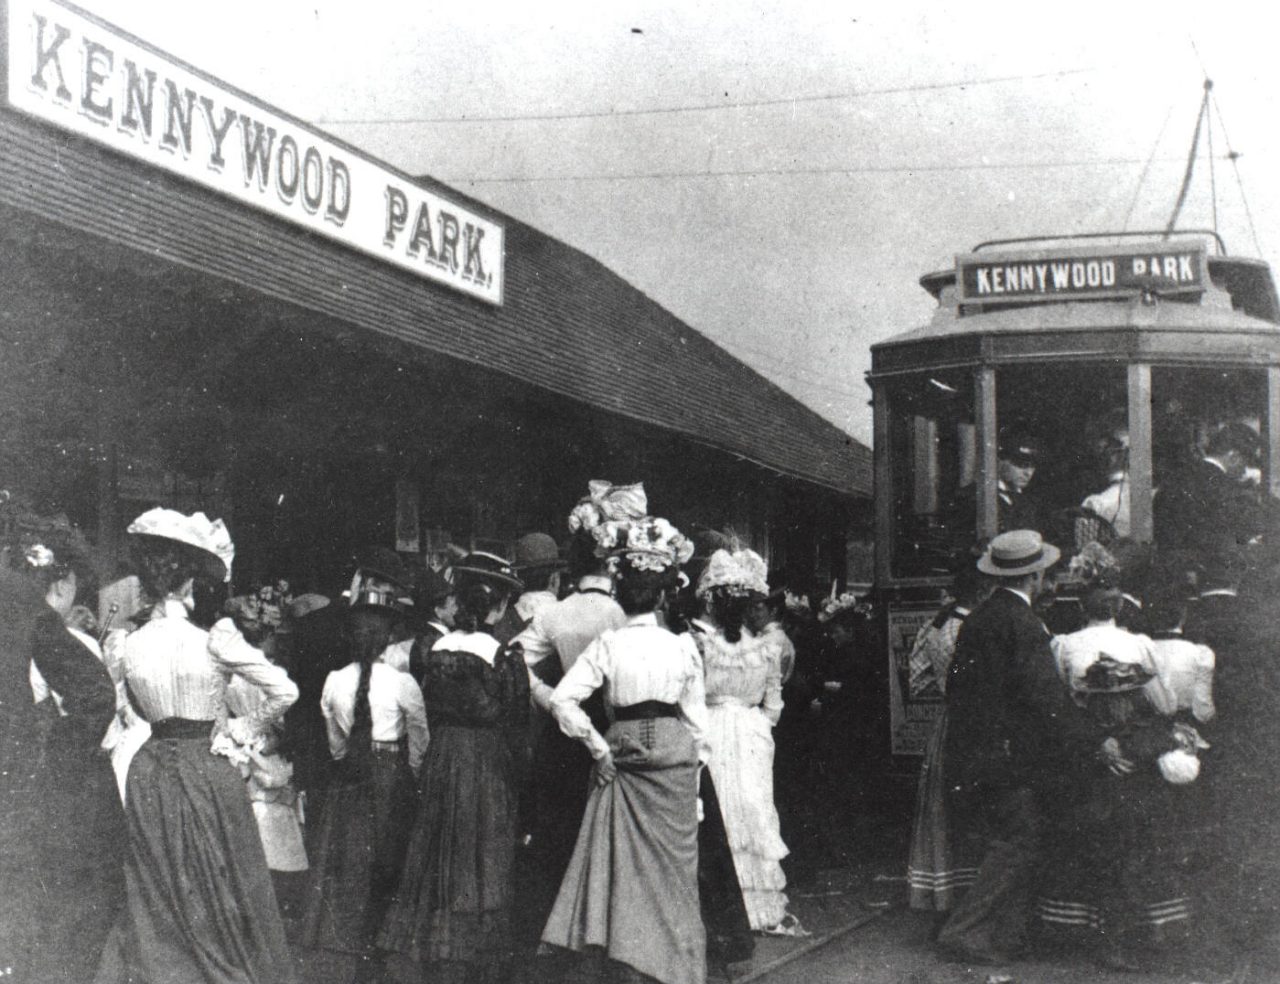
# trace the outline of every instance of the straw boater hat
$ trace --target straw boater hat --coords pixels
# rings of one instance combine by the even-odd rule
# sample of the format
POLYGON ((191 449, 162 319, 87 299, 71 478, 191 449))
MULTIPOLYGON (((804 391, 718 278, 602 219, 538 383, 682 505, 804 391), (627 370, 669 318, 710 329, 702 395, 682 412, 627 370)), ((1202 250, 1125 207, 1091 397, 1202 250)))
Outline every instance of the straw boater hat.
POLYGON ((1004 578, 1027 575, 1050 568, 1060 559, 1059 548, 1045 542, 1039 533, 1032 530, 1014 530, 995 536, 977 564, 977 569, 986 574, 1004 578))
POLYGON ((188 516, 174 510, 156 507, 137 517, 127 528, 127 532, 143 542, 163 541, 181 544, 187 548, 190 555, 199 565, 199 573, 207 577, 225 582, 230 580, 232 562, 234 557, 234 545, 222 519, 211 520, 201 511, 188 516))

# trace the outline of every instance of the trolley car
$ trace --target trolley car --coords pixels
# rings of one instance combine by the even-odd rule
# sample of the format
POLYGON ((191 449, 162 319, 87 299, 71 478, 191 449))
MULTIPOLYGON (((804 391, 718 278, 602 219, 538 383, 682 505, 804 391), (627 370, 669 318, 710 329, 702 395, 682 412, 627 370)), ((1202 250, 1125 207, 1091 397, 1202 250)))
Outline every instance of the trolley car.
POLYGON ((872 346, 875 494, 875 635, 886 642, 890 664, 891 738, 894 755, 920 754, 940 698, 909 693, 906 664, 912 638, 943 601, 957 545, 988 539, 1001 529, 1004 491, 999 472, 1000 435, 1015 429, 1037 445, 1036 471, 1026 494, 1036 496, 1045 537, 1070 552, 1086 539, 1126 538, 1156 547, 1152 491, 1227 421, 1244 422, 1261 437, 1256 479, 1260 499, 1280 495, 1280 305, 1268 265, 1229 255, 1216 233, 1180 232, 1075 236, 987 242, 956 258, 955 267, 922 276, 920 283, 938 302, 930 323, 872 346), (1124 514, 1101 515, 1081 505, 1113 476, 1107 469, 1122 466, 1124 514))

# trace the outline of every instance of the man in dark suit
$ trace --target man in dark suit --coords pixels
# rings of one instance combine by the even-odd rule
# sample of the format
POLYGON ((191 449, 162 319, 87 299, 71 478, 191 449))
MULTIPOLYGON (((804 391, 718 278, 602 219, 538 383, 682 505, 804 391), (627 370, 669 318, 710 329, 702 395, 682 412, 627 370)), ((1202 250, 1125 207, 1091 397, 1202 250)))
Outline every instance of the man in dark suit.
MULTIPOLYGON (((1059 551, 1031 530, 1015 530, 996 536, 977 564, 979 570, 998 579, 998 588, 964 621, 948 676, 948 723, 942 762, 961 867, 976 867, 975 881, 952 911, 937 938, 946 956, 970 963, 1003 963, 1016 958, 1026 945, 1034 879, 1054 797, 1077 764, 1102 753, 1088 717, 1071 702, 1056 669, 1048 632, 1031 605, 1043 588, 1045 571, 1059 559, 1059 551)), ((1132 767, 1115 752, 1112 768, 1132 767)))
POLYGON ((1243 482, 1248 468, 1257 459, 1261 445, 1259 436, 1243 423, 1233 422, 1223 426, 1210 438, 1204 456, 1162 481, 1154 501, 1154 539, 1163 552, 1178 551, 1200 556, 1219 549, 1224 539, 1234 546, 1243 546, 1264 532, 1264 512, 1243 482))
POLYGON ((1221 550, 1204 559, 1199 574, 1200 593, 1188 605, 1183 636, 1215 650, 1213 694, 1216 716, 1204 729, 1211 746, 1204 754, 1203 781, 1208 785, 1212 805, 1196 838, 1208 849, 1200 887, 1208 920, 1218 931, 1217 943, 1229 949, 1236 963, 1234 980, 1275 980, 1280 973, 1280 959, 1274 943, 1280 928, 1280 824, 1275 807, 1275 791, 1280 782, 1280 662, 1275 655, 1274 603, 1280 584, 1275 565, 1267 565, 1245 579, 1245 559, 1238 550, 1221 550), (1244 961, 1253 961, 1253 976, 1248 976, 1244 961))

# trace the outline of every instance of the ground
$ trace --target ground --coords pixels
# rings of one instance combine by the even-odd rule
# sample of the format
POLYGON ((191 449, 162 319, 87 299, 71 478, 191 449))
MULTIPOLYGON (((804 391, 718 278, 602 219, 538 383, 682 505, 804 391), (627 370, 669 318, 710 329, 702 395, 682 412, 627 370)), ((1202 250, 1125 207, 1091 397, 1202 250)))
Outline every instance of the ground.
MULTIPOLYGON (((875 782, 850 774, 825 777, 820 795, 793 819, 793 837, 805 853, 789 871, 791 908, 812 935, 806 938, 758 937, 754 960, 728 969, 733 984, 1071 984, 1227 984, 1232 981, 1233 954, 1194 943, 1174 944, 1149 956, 1150 968, 1140 973, 1118 973, 1099 968, 1086 952, 1062 950, 1001 967, 971 967, 942 961, 931 945, 935 916, 909 910, 904 873, 913 783, 909 776, 879 777, 875 782)), ((300 953, 300 978, 308 984, 348 984, 354 966, 351 957, 328 953, 300 953)), ((394 981, 417 982, 425 979, 411 967, 398 963, 392 967, 394 981)), ((1279 984, 1280 974, 1255 967, 1246 984, 1279 984)), ((707 984, 727 984, 727 978, 717 970, 707 984)))

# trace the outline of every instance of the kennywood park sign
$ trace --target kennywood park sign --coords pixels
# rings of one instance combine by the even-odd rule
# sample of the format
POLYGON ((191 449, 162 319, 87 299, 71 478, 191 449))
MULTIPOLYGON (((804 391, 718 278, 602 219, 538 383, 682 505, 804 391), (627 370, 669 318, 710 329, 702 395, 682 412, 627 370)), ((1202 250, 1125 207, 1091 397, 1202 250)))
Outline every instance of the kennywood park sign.
POLYGON ((974 253, 956 257, 961 302, 1018 303, 1123 297, 1139 293, 1174 294, 1201 292, 1206 289, 1206 254, 1203 245, 1183 242, 1150 242, 1103 250, 1074 248, 1003 254, 974 253))
POLYGON ((504 227, 421 187, 407 177, 73 7, 51 0, 7 0, 7 93, 9 103, 17 109, 402 268, 494 304, 503 302, 504 227))

